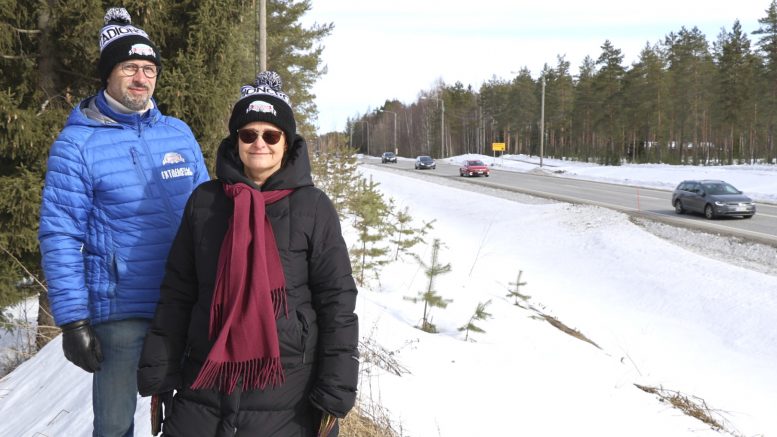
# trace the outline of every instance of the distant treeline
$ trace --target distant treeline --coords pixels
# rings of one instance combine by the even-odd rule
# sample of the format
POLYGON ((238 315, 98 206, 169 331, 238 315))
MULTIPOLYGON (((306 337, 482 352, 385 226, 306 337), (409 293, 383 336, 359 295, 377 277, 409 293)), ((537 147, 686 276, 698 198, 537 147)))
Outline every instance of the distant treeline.
POLYGON ((347 133, 352 146, 374 155, 396 147, 401 157, 427 154, 437 157, 469 153, 492 154, 492 143, 505 143, 506 153, 539 155, 541 144, 545 156, 616 165, 622 162, 689 164, 777 163, 777 1, 773 0, 759 21, 759 28, 747 33, 736 19, 730 31, 723 30, 712 43, 696 28, 682 28, 665 36, 661 42, 646 45, 633 65, 623 66, 623 54, 607 39, 598 58, 585 57, 576 76, 570 75, 570 63, 559 55, 555 67, 546 64, 536 80, 525 67, 511 80, 492 78, 476 90, 459 83, 452 85, 440 84, 434 89, 420 93, 421 98, 409 105, 389 100, 376 111, 349 121, 347 133), (544 142, 540 139, 544 87, 544 142))

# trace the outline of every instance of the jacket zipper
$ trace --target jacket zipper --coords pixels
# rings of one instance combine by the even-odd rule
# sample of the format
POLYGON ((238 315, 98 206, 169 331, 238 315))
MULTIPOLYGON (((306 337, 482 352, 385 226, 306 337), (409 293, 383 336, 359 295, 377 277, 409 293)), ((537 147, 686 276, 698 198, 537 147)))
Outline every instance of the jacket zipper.
POLYGON ((240 416, 240 406, 243 390, 244 392, 244 387, 242 386, 243 382, 242 376, 238 382, 238 386, 240 387, 239 391, 236 395, 237 399, 236 398, 235 413, 235 420, 236 422, 234 428, 234 435, 236 435, 238 431, 237 421, 240 416))
MULTIPOLYGON (((143 135, 143 124, 139 115, 136 116, 138 137, 151 164, 149 168, 151 172, 158 189, 159 196, 162 198, 167 210, 169 217, 174 224, 177 220, 177 218, 175 214, 168 194, 162 184, 161 178, 155 166, 154 167, 153 157, 150 148, 143 135)), ((148 185, 148 181, 146 178, 146 182, 148 185)), ((145 178, 145 172, 144 174, 144 180, 145 178)))
POLYGON ((148 180, 146 176, 141 162, 140 161, 140 157, 138 151, 133 145, 130 149, 131 157, 132 157, 133 165, 140 178, 144 183, 147 188, 148 186, 148 180))

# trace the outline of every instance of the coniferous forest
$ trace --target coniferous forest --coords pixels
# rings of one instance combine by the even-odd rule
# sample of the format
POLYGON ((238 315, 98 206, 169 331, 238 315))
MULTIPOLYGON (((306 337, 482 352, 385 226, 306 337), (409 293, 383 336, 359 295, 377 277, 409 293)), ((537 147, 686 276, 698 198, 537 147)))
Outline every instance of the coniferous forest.
POLYGON ((400 156, 430 155, 440 157, 471 153, 492 154, 492 143, 505 143, 505 153, 540 155, 540 128, 544 124, 543 156, 614 165, 624 162, 706 165, 777 162, 777 2, 767 2, 758 29, 744 29, 733 17, 731 27, 712 37, 703 34, 695 27, 683 27, 646 44, 631 65, 624 65, 624 54, 608 40, 603 41, 600 54, 586 57, 574 76, 566 58, 558 55, 555 65, 545 65, 542 71, 534 73, 524 68, 512 79, 490 78, 477 89, 460 83, 436 85, 434 89, 420 92, 417 100, 409 105, 388 100, 375 111, 348 121, 348 134, 353 146, 366 153, 368 145, 372 155, 396 148, 400 156), (544 82, 544 123, 541 119, 544 82))

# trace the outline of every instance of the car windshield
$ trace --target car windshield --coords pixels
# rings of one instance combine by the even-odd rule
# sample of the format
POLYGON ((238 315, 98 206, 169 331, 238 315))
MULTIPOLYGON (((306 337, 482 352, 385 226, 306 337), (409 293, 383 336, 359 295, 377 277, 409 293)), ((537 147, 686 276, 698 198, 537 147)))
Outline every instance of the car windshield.
POLYGON ((736 188, 731 185, 727 183, 705 183, 703 185, 705 192, 712 195, 727 194, 739 194, 739 192, 736 188))
POLYGON ((390 152, 386 152, 385 154, 384 152, 384 156, 389 157, 393 157, 394 154, 390 152))
POLYGON ((421 156, 419 159, 420 161, 425 162, 430 162, 432 161, 431 157, 427 156, 421 156))
POLYGON ((478 160, 470 160, 472 161, 468 161, 468 165, 473 166, 483 166, 484 164, 482 161, 478 160))

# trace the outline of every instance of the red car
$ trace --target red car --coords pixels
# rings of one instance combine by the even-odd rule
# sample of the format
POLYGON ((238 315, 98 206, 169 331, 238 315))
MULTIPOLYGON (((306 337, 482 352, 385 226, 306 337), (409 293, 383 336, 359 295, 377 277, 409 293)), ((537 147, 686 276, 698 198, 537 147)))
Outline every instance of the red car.
POLYGON ((489 177, 489 169, 482 161, 478 160, 465 160, 460 169, 460 176, 484 176, 489 177))

